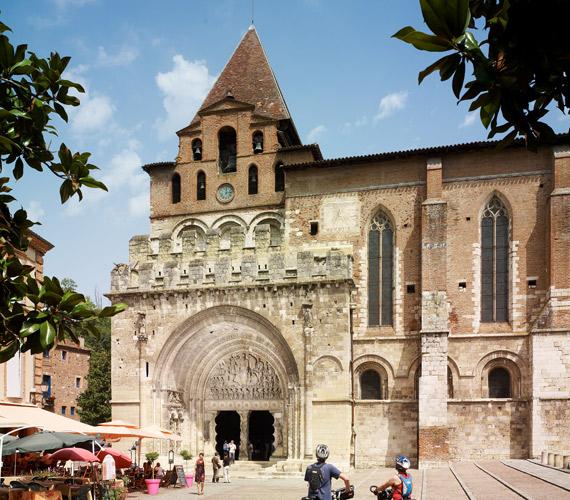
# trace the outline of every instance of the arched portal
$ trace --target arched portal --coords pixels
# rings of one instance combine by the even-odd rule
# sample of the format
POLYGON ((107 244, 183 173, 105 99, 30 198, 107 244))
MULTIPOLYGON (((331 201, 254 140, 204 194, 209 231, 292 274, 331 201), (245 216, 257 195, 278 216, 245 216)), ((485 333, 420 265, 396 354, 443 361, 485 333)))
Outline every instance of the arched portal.
POLYGON ((199 313, 182 322, 170 335, 158 355, 154 378, 154 389, 160 396, 160 419, 166 426, 170 415, 184 413, 182 428, 183 446, 189 445, 191 452, 213 453, 228 430, 239 417, 239 433, 240 459, 246 459, 249 446, 250 419, 269 414, 271 425, 264 425, 264 429, 273 431, 273 436, 261 436, 263 442, 271 442, 270 448, 274 457, 297 458, 301 453, 300 423, 301 419, 301 398, 297 365, 290 347, 276 327, 261 315, 237 306, 215 306, 199 313))

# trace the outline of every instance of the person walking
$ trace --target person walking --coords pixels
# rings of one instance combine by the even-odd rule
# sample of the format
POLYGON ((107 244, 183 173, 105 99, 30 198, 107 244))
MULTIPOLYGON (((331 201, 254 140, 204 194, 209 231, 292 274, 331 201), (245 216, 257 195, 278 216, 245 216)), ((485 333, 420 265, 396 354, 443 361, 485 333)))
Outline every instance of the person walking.
POLYGON ((223 467, 224 479, 226 483, 231 483, 231 481, 229 473, 231 462, 229 455, 230 454, 225 454, 223 458, 223 467))
POLYGON ((229 457, 232 464, 235 462, 235 456, 237 447, 234 441, 232 439, 229 444, 229 457))
POLYGON ((214 452, 216 453, 212 459, 213 474, 212 481, 214 483, 218 483, 220 478, 220 475, 222 467, 222 463, 218 452, 214 452))
POLYGON ((223 455, 229 454, 229 444, 226 439, 225 441, 224 439, 223 448, 222 446, 223 455))
POLYGON ((195 479, 197 486, 198 491, 198 495, 204 495, 205 471, 204 454, 201 452, 196 462, 195 469, 195 479))

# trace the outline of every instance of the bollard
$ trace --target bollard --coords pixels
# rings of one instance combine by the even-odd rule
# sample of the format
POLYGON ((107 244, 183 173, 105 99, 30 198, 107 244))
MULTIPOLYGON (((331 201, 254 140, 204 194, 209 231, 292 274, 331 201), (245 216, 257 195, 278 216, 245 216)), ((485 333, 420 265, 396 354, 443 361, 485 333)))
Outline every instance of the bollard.
POLYGON ((563 466, 563 455, 559 454, 555 454, 554 465, 557 468, 562 468, 563 466))
POLYGON ((548 454, 546 451, 542 451, 541 454, 541 462, 543 465, 547 465, 548 463, 548 454))
POLYGON ((570 469, 570 455, 564 455, 563 458, 563 468, 566 469, 570 469))
POLYGON ((553 466, 554 466, 554 453, 549 452, 548 455, 548 465, 553 466))

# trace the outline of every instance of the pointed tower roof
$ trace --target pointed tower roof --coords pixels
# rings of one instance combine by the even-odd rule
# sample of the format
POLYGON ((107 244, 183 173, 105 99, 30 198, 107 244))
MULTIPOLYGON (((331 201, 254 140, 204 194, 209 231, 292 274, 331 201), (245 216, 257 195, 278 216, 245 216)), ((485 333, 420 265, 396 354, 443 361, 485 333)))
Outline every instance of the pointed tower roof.
POLYGON ((250 26, 202 104, 191 124, 195 124, 200 119, 199 115, 201 111, 231 95, 237 101, 245 102, 254 106, 254 113, 278 120, 290 120, 291 117, 283 96, 254 26, 250 26))

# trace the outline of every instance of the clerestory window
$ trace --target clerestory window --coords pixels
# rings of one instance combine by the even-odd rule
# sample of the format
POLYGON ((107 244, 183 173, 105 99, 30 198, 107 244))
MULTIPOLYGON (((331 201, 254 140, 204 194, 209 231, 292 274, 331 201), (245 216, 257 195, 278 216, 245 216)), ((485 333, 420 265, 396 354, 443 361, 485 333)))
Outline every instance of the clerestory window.
POLYGON ((509 222, 507 209, 498 197, 494 196, 487 204, 482 214, 481 227, 481 322, 508 322, 508 304, 509 286, 508 282, 509 222))
POLYGON ((171 184, 172 194, 171 192, 172 198, 172 203, 175 204, 180 202, 181 200, 181 178, 179 174, 175 173, 172 177, 171 184))
POLYGON ((393 324, 393 253, 394 237, 392 224, 388 218, 383 212, 379 212, 373 219, 369 231, 368 254, 368 326, 385 326, 393 324))

